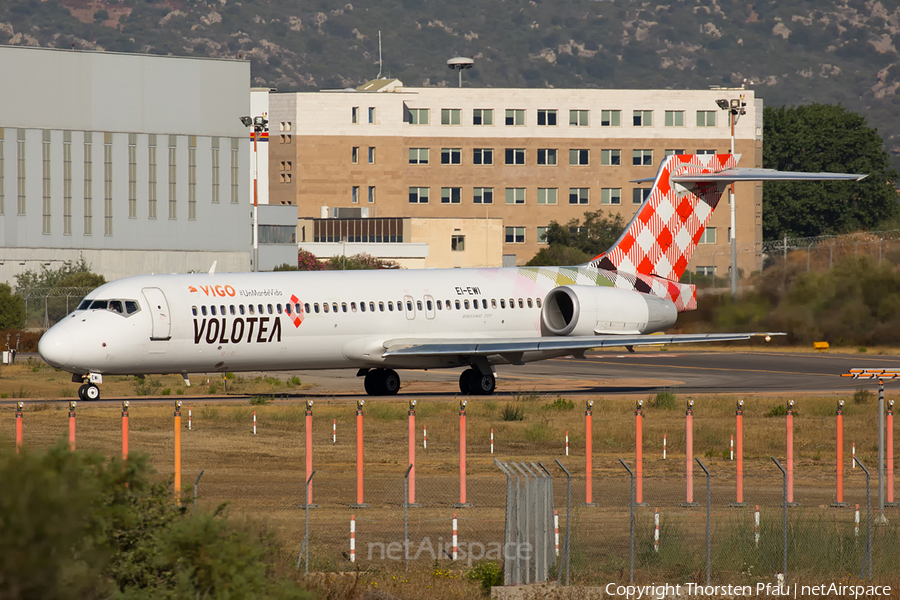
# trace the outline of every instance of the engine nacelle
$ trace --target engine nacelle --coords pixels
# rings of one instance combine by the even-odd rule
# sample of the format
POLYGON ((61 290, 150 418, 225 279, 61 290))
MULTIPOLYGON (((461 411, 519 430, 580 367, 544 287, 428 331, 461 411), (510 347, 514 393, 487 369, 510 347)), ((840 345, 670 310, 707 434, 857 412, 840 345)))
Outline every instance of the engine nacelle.
POLYGON ((555 287, 545 298, 541 314, 542 325, 545 331, 557 336, 588 336, 598 334, 645 334, 663 330, 676 323, 677 313, 675 305, 671 301, 654 296, 619 288, 577 285, 555 287))

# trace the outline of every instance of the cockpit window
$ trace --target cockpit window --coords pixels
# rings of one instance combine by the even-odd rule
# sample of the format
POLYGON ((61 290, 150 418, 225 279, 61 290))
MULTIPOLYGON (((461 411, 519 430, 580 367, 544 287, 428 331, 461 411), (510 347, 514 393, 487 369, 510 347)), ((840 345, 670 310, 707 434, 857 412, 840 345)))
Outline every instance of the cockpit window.
MULTIPOLYGON (((138 302, 134 300, 117 299, 103 300, 86 300, 81 301, 77 310, 107 310, 123 316, 129 316, 140 311, 140 306, 138 302)), ((196 312, 196 307, 193 308, 196 312)))
POLYGON ((91 304, 90 309, 102 309, 104 310, 108 308, 108 300, 94 300, 91 304))
POLYGON ((90 305, 92 301, 93 300, 85 299, 79 305, 76 310, 87 310, 90 306, 90 305))
POLYGON ((123 304, 121 300, 109 300, 109 310, 120 314, 124 314, 124 309, 123 304))

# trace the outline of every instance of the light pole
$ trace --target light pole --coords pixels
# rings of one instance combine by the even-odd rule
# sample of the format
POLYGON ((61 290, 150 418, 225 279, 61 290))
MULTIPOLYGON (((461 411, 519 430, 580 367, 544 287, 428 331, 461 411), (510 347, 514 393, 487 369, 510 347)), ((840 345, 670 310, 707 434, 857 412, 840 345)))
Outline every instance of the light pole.
POLYGON ((260 133, 267 129, 268 120, 264 117, 260 116, 256 117, 244 116, 239 118, 245 126, 253 128, 254 151, 254 173, 253 184, 254 200, 253 223, 253 258, 252 271, 258 271, 259 256, 258 233, 258 158, 257 142, 260 133))
MULTIPOLYGON (((735 201, 734 194, 734 183, 732 182, 730 186, 729 202, 730 204, 730 220, 731 270, 731 294, 734 299, 737 296, 738 288, 738 281, 736 237, 735 201)), ((728 111, 730 128, 730 154, 735 154, 735 126, 741 115, 746 114, 746 103, 743 96, 736 98, 715 100, 720 109, 728 111)))

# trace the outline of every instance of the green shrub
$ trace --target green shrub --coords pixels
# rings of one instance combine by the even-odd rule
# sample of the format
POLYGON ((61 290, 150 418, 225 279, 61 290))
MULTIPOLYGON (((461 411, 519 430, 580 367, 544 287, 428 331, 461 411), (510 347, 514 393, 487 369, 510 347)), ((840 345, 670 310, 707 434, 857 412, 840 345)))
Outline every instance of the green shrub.
POLYGON ((866 404, 875 396, 870 390, 864 389, 858 389, 854 392, 853 399, 854 404, 866 404))
POLYGON ((648 406, 655 409, 672 410, 677 409, 677 399, 675 393, 667 390, 659 391, 655 396, 650 396, 647 401, 648 406))
POLYGON ((135 377, 133 380, 133 386, 135 395, 140 396, 157 395, 160 391, 162 387, 162 382, 156 379, 149 377, 135 377))
MULTIPOLYGON (((772 407, 766 414, 767 417, 781 417, 787 415, 787 408, 786 404, 779 404, 772 407)), ((799 414, 795 407, 792 411, 793 416, 798 416, 799 414)))
POLYGON ((518 403, 511 403, 507 402, 504 406, 501 412, 501 417, 503 421, 523 421, 525 417, 524 409, 522 405, 518 403))
POLYGON ((466 578, 471 582, 481 581, 482 591, 486 594, 490 594, 492 586, 503 586, 503 573, 502 569, 498 563, 493 561, 484 561, 478 563, 466 572, 466 578))
POLYGON ((541 443, 553 441, 555 439, 559 439, 557 435, 545 420, 538 423, 533 423, 527 426, 524 431, 524 434, 526 441, 534 443, 541 443))
POLYGON ((171 395, 171 390, 170 388, 166 388, 161 391, 161 395, 166 396, 171 395))
POLYGON ((557 411, 561 412, 574 410, 575 406, 574 401, 561 397, 559 394, 553 402, 543 406, 543 410, 548 411, 557 411))
POLYGON ((265 405, 270 404, 271 400, 270 398, 265 396, 260 395, 258 396, 254 396, 249 399, 249 404, 255 406, 265 405))

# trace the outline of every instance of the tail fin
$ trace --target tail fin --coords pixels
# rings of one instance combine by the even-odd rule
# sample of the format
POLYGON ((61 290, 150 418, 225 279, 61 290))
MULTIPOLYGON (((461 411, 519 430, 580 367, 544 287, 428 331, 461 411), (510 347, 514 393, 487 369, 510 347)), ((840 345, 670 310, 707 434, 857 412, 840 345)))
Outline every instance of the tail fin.
POLYGON ((685 271, 707 224, 729 181, 705 181, 701 175, 716 173, 735 167, 740 156, 728 154, 711 155, 674 155, 665 158, 658 171, 650 194, 620 237, 610 249, 590 261, 591 266, 603 269, 655 276, 677 282, 685 271), (700 175, 697 180, 690 180, 691 175, 700 175))

